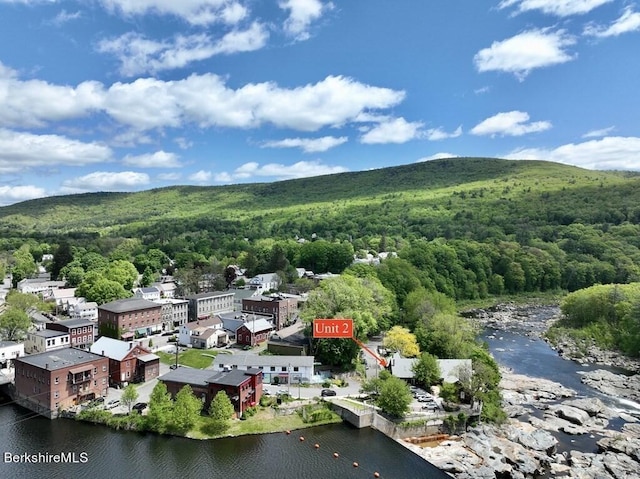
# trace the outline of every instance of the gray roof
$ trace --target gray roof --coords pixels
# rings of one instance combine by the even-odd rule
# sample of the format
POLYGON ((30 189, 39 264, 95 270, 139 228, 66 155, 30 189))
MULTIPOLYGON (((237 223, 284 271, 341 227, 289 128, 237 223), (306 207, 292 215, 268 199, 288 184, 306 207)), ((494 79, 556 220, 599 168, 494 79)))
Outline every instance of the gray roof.
POLYGON ((215 291, 213 292, 205 292, 187 296, 187 299, 200 299, 210 297, 224 296, 228 295, 232 295, 235 293, 228 291, 215 291))
MULTIPOLYGON (((136 345, 132 342, 123 341, 103 336, 99 338, 96 342, 91 345, 90 350, 96 354, 101 354, 115 360, 121 361, 136 345)), ((146 351, 148 350, 142 348, 146 351)))
POLYGON ((390 361, 390 365, 391 373, 395 376, 402 379, 414 379, 414 373, 412 368, 414 363, 418 360, 414 358, 406 358, 402 357, 399 353, 395 353, 390 361))
POLYGON ((247 380, 248 375, 254 375, 262 372, 258 369, 252 369, 242 370, 234 369, 230 371, 220 371, 215 373, 208 380, 209 383, 218 384, 237 387, 247 380))
POLYGON ((34 336, 48 338, 63 336, 70 334, 68 332, 47 329, 41 330, 40 330, 28 333, 34 336))
POLYGON ((148 362, 161 359, 156 355, 152 353, 148 353, 150 354, 146 354, 137 356, 137 359, 144 362, 148 362))
POLYGON ((159 308, 160 305, 151 301, 139 298, 129 298, 113 301, 99 306, 99 309, 115 313, 121 313, 138 310, 159 308))
POLYGON ((74 348, 62 348, 54 351, 24 356, 17 358, 16 361, 22 362, 28 364, 44 369, 51 370, 56 370, 71 366, 79 365, 102 359, 99 355, 83 350, 74 348))
POLYGON ((314 356, 289 356, 267 355, 245 354, 218 354, 213 361, 214 366, 223 365, 251 366, 255 367, 262 366, 277 366, 281 367, 285 366, 300 367, 313 367, 314 361, 314 356))
POLYGON ((96 323, 92 321, 84 319, 68 319, 70 320, 55 321, 48 324, 59 324, 64 326, 68 328, 74 328, 88 326, 94 327, 96 323))
POLYGON ((246 380, 248 375, 252 375, 259 374, 261 371, 257 369, 239 370, 212 372, 214 371, 182 367, 172 370, 168 373, 158 378, 161 381, 169 381, 184 384, 188 384, 206 387, 209 383, 226 385, 231 386, 239 386, 246 380))
POLYGON ((0 348, 2 348, 14 346, 19 344, 18 342, 12 341, 0 341, 0 348))
POLYGON ((253 321, 248 321, 241 325, 238 329, 243 326, 246 326, 249 331, 253 333, 261 332, 266 330, 273 329, 274 325, 265 319, 258 319, 253 321))
MULTIPOLYGON (((443 382, 452 383, 456 383, 459 379, 459 372, 461 368, 472 368, 472 359, 438 359, 437 362, 440 369, 440 376, 443 382)), ((419 360, 415 358, 404 358, 399 353, 395 353, 390 362, 391 373, 395 376, 404 379, 414 379, 413 364, 419 360)))
POLYGON ((155 287, 156 286, 152 286, 150 287, 145 287, 137 288, 137 291, 140 291, 144 293, 158 293, 160 292, 159 288, 155 287))

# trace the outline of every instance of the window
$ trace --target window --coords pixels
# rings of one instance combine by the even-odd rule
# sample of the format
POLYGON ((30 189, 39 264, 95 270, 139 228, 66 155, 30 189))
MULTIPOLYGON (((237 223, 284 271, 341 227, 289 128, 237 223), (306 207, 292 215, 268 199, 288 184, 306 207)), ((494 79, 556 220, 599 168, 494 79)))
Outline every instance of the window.
POLYGON ((59 392, 56 390, 54 393, 54 398, 57 398, 55 399, 59 398, 59 392))
POLYGON ((270 366, 270 371, 274 372, 275 371, 275 367, 273 365, 271 368, 270 366))
POLYGON ((299 367, 293 367, 293 371, 296 372, 300 371, 299 370, 299 367))
POLYGON ((59 384, 59 377, 55 377, 54 380, 54 384, 59 384))
POLYGON ((284 365, 282 368, 281 366, 281 371, 284 372, 288 371, 287 370, 287 369, 284 365))
POLYGON ((106 378, 102 378, 102 384, 106 384, 106 378))
POLYGON ((105 365, 102 366, 102 371, 105 372, 107 371, 107 366, 105 365))

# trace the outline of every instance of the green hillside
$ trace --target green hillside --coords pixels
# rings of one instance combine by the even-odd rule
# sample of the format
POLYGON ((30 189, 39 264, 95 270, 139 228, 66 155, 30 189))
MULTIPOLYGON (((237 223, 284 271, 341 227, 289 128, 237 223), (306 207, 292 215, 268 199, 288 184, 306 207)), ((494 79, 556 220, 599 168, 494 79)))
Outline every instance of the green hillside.
POLYGON ((635 222, 640 198, 639 177, 615 172, 596 172, 554 163, 535 161, 516 161, 476 158, 457 158, 440 160, 382 169, 269 183, 206 187, 178 186, 133 193, 99 193, 42 198, 0 208, 0 232, 3 237, 27 236, 46 237, 78 232, 122 235, 155 234, 156 230, 183 232, 210 229, 244 237, 289 237, 296 234, 304 236, 314 233, 327 237, 379 235, 473 237, 492 236, 500 231, 509 236, 518 226, 529 229, 551 224, 566 225, 576 222, 590 224, 635 222))

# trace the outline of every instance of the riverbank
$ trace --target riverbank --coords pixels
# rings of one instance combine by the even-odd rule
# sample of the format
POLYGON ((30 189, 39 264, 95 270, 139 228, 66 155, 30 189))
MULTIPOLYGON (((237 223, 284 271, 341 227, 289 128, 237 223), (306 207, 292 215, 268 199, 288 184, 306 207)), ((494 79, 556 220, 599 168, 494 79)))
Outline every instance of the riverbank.
MULTIPOLYGON (((425 448, 399 441, 406 447, 457 479, 508 477, 517 478, 550 477, 607 479, 639 477, 640 463, 640 408, 635 414, 605 405, 595 391, 586 397, 578 397, 575 390, 552 380, 502 369, 501 386, 503 405, 510 418, 503 426, 480 425, 459 436, 425 448)), ((552 306, 527 306, 505 305, 499 307, 479 310, 470 316, 489 331, 489 336, 495 339, 494 348, 509 354, 513 361, 527 363, 536 361, 513 349, 515 344, 526 349, 533 344, 540 344, 545 330, 559 318, 559 308, 552 306), (514 342, 516 336, 524 339, 519 344, 514 342)), ((626 376, 624 382, 615 372, 596 370, 582 373, 582 385, 589 381, 610 384, 615 378, 617 386, 631 393, 640 389, 626 376)), ((602 386, 599 390, 605 394, 621 392, 602 386)))

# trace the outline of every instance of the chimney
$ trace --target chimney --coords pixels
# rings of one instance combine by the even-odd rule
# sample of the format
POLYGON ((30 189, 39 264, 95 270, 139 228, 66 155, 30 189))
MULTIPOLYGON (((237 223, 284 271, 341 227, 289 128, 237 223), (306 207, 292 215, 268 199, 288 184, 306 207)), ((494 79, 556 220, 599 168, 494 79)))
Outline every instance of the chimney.
POLYGON ((105 356, 105 353, 103 349, 101 355, 104 356, 105 356))
POLYGON ((45 365, 45 369, 48 369, 49 367, 49 363, 46 363, 45 365))
POLYGON ((132 349, 133 345, 133 342, 129 342, 129 349, 132 349))

